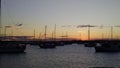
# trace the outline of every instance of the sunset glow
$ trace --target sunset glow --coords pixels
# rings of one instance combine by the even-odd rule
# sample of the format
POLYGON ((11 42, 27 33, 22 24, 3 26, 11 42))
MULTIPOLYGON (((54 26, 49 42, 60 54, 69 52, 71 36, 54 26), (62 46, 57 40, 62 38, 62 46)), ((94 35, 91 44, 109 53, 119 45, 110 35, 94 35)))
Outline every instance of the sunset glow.
POLYGON ((35 38, 39 38, 41 33, 41 38, 44 38, 45 26, 46 24, 47 26, 47 36, 48 38, 52 37, 52 33, 54 32, 55 23, 56 25, 56 37, 59 38, 63 38, 60 36, 68 35, 68 38, 74 38, 84 40, 88 40, 88 27, 81 28, 83 27, 77 28, 78 25, 94 25, 97 27, 91 27, 90 30, 90 39, 105 39, 111 38, 111 31, 110 27, 113 26, 113 38, 116 39, 120 39, 120 27, 114 27, 120 25, 120 11, 119 7, 120 5, 120 1, 118 0, 112 1, 114 0, 2 0, 1 4, 2 4, 1 10, 2 28, 2 35, 4 35, 5 33, 5 26, 13 26, 15 27, 7 28, 6 30, 6 35, 9 36, 13 35, 14 36, 34 36, 34 29, 35 31, 35 38), (103 27, 100 26, 103 25, 103 27), (20 24, 18 25, 15 24, 20 24))

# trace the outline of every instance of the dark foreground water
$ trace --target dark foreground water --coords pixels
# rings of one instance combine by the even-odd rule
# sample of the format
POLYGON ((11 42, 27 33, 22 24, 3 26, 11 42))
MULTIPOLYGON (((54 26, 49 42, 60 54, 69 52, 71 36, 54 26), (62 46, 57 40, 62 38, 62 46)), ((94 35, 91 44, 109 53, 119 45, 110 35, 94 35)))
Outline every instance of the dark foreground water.
POLYGON ((57 47, 56 49, 41 49, 37 46, 27 46, 27 48, 25 52, 26 53, 18 54, 0 54, 0 68, 80 68, 97 67, 120 67, 120 55, 119 51, 118 53, 96 53, 94 49, 95 48, 91 48, 85 47, 82 45, 77 45, 73 44, 75 45, 58 46, 57 47))

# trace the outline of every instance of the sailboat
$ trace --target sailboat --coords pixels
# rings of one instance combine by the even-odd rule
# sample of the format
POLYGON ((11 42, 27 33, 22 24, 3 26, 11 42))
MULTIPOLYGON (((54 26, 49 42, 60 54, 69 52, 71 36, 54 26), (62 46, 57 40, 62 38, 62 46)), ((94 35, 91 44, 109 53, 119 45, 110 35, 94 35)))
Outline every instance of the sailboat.
POLYGON ((48 49, 49 48, 55 48, 56 47, 55 43, 51 41, 47 41, 46 35, 47 31, 47 25, 45 25, 45 35, 44 33, 45 38, 43 42, 42 40, 41 43, 39 45, 40 48, 48 49))
POLYGON ((24 52, 25 48, 26 50, 26 45, 25 44, 21 44, 17 42, 13 41, 0 41, 0 53, 20 53, 24 52))
MULTIPOLYGON (((25 48, 26 50, 26 45, 18 42, 16 41, 10 41, 12 40, 8 41, 4 40, 1 38, 0 39, 0 53, 16 53, 20 52, 18 53, 24 52, 25 48)), ((1 34, 1 10, 0 12, 0 36, 1 34)), ((1 9, 1 3, 0 5, 0 11, 1 9)), ((5 30, 7 27, 9 26, 5 26, 5 30)), ((5 34, 4 39, 6 37, 6 33, 5 34)), ((0 1, 1 1, 2 0, 0 0, 0 1)), ((5 31, 6 32, 6 29, 5 31)), ((2 37, 3 37, 3 36, 2 35, 2 37)))
POLYGON ((106 41, 108 42, 97 43, 95 47, 94 47, 96 52, 120 52, 120 43, 117 41, 118 42, 114 41, 106 41))

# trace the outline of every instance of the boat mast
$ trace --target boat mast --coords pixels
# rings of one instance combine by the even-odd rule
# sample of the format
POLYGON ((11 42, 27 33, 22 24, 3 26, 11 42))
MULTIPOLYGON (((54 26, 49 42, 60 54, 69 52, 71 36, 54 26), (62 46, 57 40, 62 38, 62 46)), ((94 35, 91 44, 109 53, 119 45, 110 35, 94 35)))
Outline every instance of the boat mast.
POLYGON ((44 33, 45 37, 45 41, 46 40, 46 36, 47 30, 47 25, 45 25, 45 35, 44 33))
POLYGON ((52 31, 52 35, 51 33, 52 37, 51 40, 54 40, 54 36, 53 38, 54 35, 52 31))
POLYGON ((5 25, 4 32, 4 37, 6 37, 6 27, 5 25))
POLYGON ((68 40, 68 32, 66 30, 66 40, 68 40))
POLYGON ((111 41, 113 38, 113 27, 111 25, 111 41))
POLYGON ((56 25, 55 23, 54 34, 54 38, 56 41, 56 25))
POLYGON ((39 41, 41 38, 41 31, 39 34, 39 41))
MULTIPOLYGON (((120 28, 120 25, 118 25, 114 27, 119 27, 120 28)), ((117 38, 120 40, 120 36, 118 35, 118 37, 117 38)), ((118 31, 118 32, 120 32, 118 31)), ((119 33, 118 33, 119 34, 119 33)))
POLYGON ((90 25, 88 25, 88 40, 90 40, 90 25))
POLYGON ((35 28, 34 30, 34 41, 35 39, 35 28))

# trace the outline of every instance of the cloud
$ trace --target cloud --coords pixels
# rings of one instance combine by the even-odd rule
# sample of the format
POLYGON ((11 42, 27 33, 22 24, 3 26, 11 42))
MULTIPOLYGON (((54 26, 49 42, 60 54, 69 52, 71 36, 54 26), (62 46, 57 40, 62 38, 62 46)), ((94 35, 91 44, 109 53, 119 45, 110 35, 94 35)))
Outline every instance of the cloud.
POLYGON ((78 25, 77 28, 89 27, 98 27, 95 25, 78 25))
POLYGON ((24 24, 16 24, 16 26, 22 26, 24 24))
POLYGON ((60 27, 72 27, 72 25, 63 25, 60 27))

